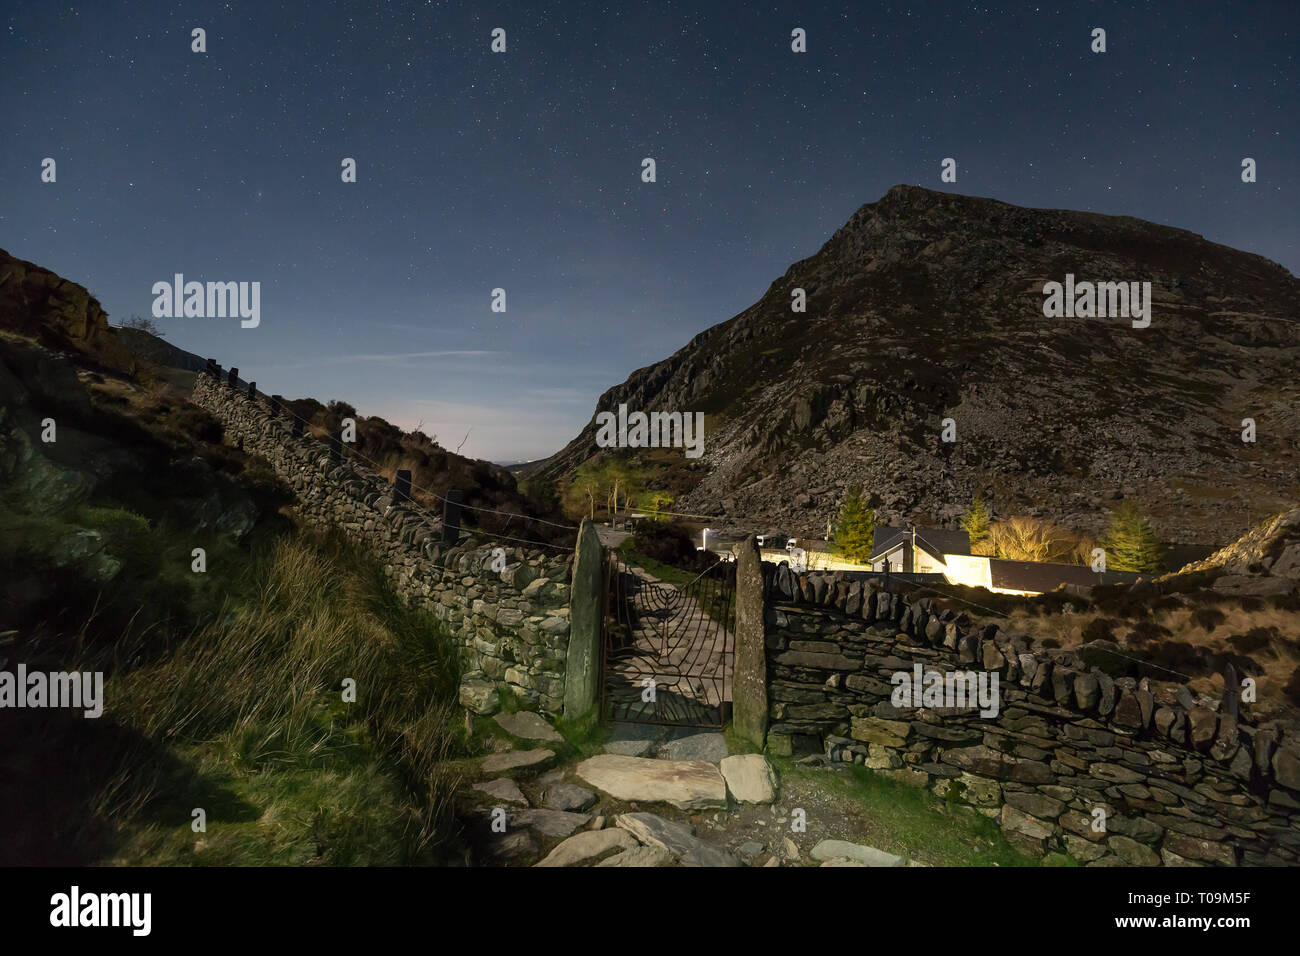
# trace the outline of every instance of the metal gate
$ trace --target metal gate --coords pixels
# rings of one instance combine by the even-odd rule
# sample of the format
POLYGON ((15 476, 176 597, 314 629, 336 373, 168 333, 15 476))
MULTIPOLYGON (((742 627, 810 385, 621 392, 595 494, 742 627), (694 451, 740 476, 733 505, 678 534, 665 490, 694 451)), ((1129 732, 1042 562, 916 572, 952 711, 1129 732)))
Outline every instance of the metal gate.
POLYGON ((613 551, 604 550, 605 604, 602 620, 601 692, 603 717, 614 720, 720 729, 730 719, 732 674, 734 663, 735 563, 722 562, 680 587, 650 580, 628 568, 613 551))

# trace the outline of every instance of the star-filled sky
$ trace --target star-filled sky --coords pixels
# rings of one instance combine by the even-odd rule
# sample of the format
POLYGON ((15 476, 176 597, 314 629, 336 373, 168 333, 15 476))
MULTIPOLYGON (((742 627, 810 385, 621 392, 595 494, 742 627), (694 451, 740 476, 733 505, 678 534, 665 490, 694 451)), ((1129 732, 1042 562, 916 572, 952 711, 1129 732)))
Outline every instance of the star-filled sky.
POLYGON ((262 390, 350 403, 491 461, 531 460, 555 452, 589 420, 600 392, 752 304, 793 261, 811 255, 859 207, 901 182, 1032 205, 1129 215, 1185 228, 1300 270, 1299 2, 836 3, 586 2, 243 2, 7 0, 0 14, 0 87, 6 107, 0 163, 0 247, 88 286, 115 322, 152 313, 152 285, 182 272, 188 280, 261 282, 261 325, 245 330, 235 318, 158 318, 169 342, 239 369, 262 390), (939 181, 944 157, 957 159, 957 183, 939 181), (1241 182, 1242 158, 1257 160, 1258 182, 1241 182), (343 158, 357 160, 357 183, 341 182, 343 158), (40 182, 44 158, 57 160, 57 182, 40 182), (641 182, 642 158, 656 160, 657 182, 641 182), (492 289, 506 289, 506 313, 491 312, 492 289), (1093 28, 1106 29, 1106 53, 1091 52, 1093 28), (793 29, 806 30, 807 53, 791 52, 793 29), (191 52, 193 28, 206 30, 206 53, 191 52), (505 29, 506 53, 489 49, 496 28, 505 29))

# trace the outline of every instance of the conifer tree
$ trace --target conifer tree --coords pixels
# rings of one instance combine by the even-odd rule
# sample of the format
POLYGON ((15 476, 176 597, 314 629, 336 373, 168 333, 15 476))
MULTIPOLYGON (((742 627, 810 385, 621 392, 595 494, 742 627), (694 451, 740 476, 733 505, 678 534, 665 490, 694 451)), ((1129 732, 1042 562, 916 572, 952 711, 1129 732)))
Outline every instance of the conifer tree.
POLYGON ((869 560, 873 543, 875 523, 874 509, 870 507, 860 485, 853 485, 846 494, 834 533, 834 552, 847 560, 865 564, 869 560))
POLYGON ((1149 573, 1159 571, 1163 563, 1163 550, 1147 519, 1133 502, 1125 501, 1112 514, 1109 529, 1100 541, 1105 551, 1107 569, 1111 570, 1149 573))
POLYGON ((988 537, 990 530, 990 515, 989 510, 981 495, 977 493, 961 521, 961 527, 968 533, 971 549, 988 537))

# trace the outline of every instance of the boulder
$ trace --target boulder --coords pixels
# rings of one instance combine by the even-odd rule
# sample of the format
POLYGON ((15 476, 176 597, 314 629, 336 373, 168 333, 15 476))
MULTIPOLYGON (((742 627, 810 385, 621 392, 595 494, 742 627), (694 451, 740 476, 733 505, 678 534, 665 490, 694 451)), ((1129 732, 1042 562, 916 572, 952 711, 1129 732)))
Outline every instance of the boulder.
POLYGON ((746 754, 725 757, 720 764, 720 770, 729 792, 738 803, 767 804, 775 800, 777 789, 777 780, 775 772, 765 757, 759 754, 746 754))

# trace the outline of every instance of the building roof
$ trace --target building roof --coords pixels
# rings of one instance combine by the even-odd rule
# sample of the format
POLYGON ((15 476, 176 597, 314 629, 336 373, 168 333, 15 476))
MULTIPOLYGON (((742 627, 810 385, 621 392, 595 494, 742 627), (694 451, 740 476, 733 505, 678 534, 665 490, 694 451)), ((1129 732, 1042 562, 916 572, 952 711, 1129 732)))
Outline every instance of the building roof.
MULTIPOLYGON (((917 546, 923 549, 938 561, 943 562, 945 554, 970 554, 969 534, 964 531, 952 531, 941 529, 919 529, 915 530, 917 546)), ((887 526, 878 526, 875 530, 871 559, 874 560, 904 542, 911 540, 912 529, 887 526)))
POLYGON ((991 585, 996 588, 1046 593, 1066 584, 1093 586, 1133 582, 1143 576, 1139 573, 1111 571, 1103 573, 1093 572, 1088 566, 1082 565, 1031 562, 1000 559, 990 559, 991 585))

